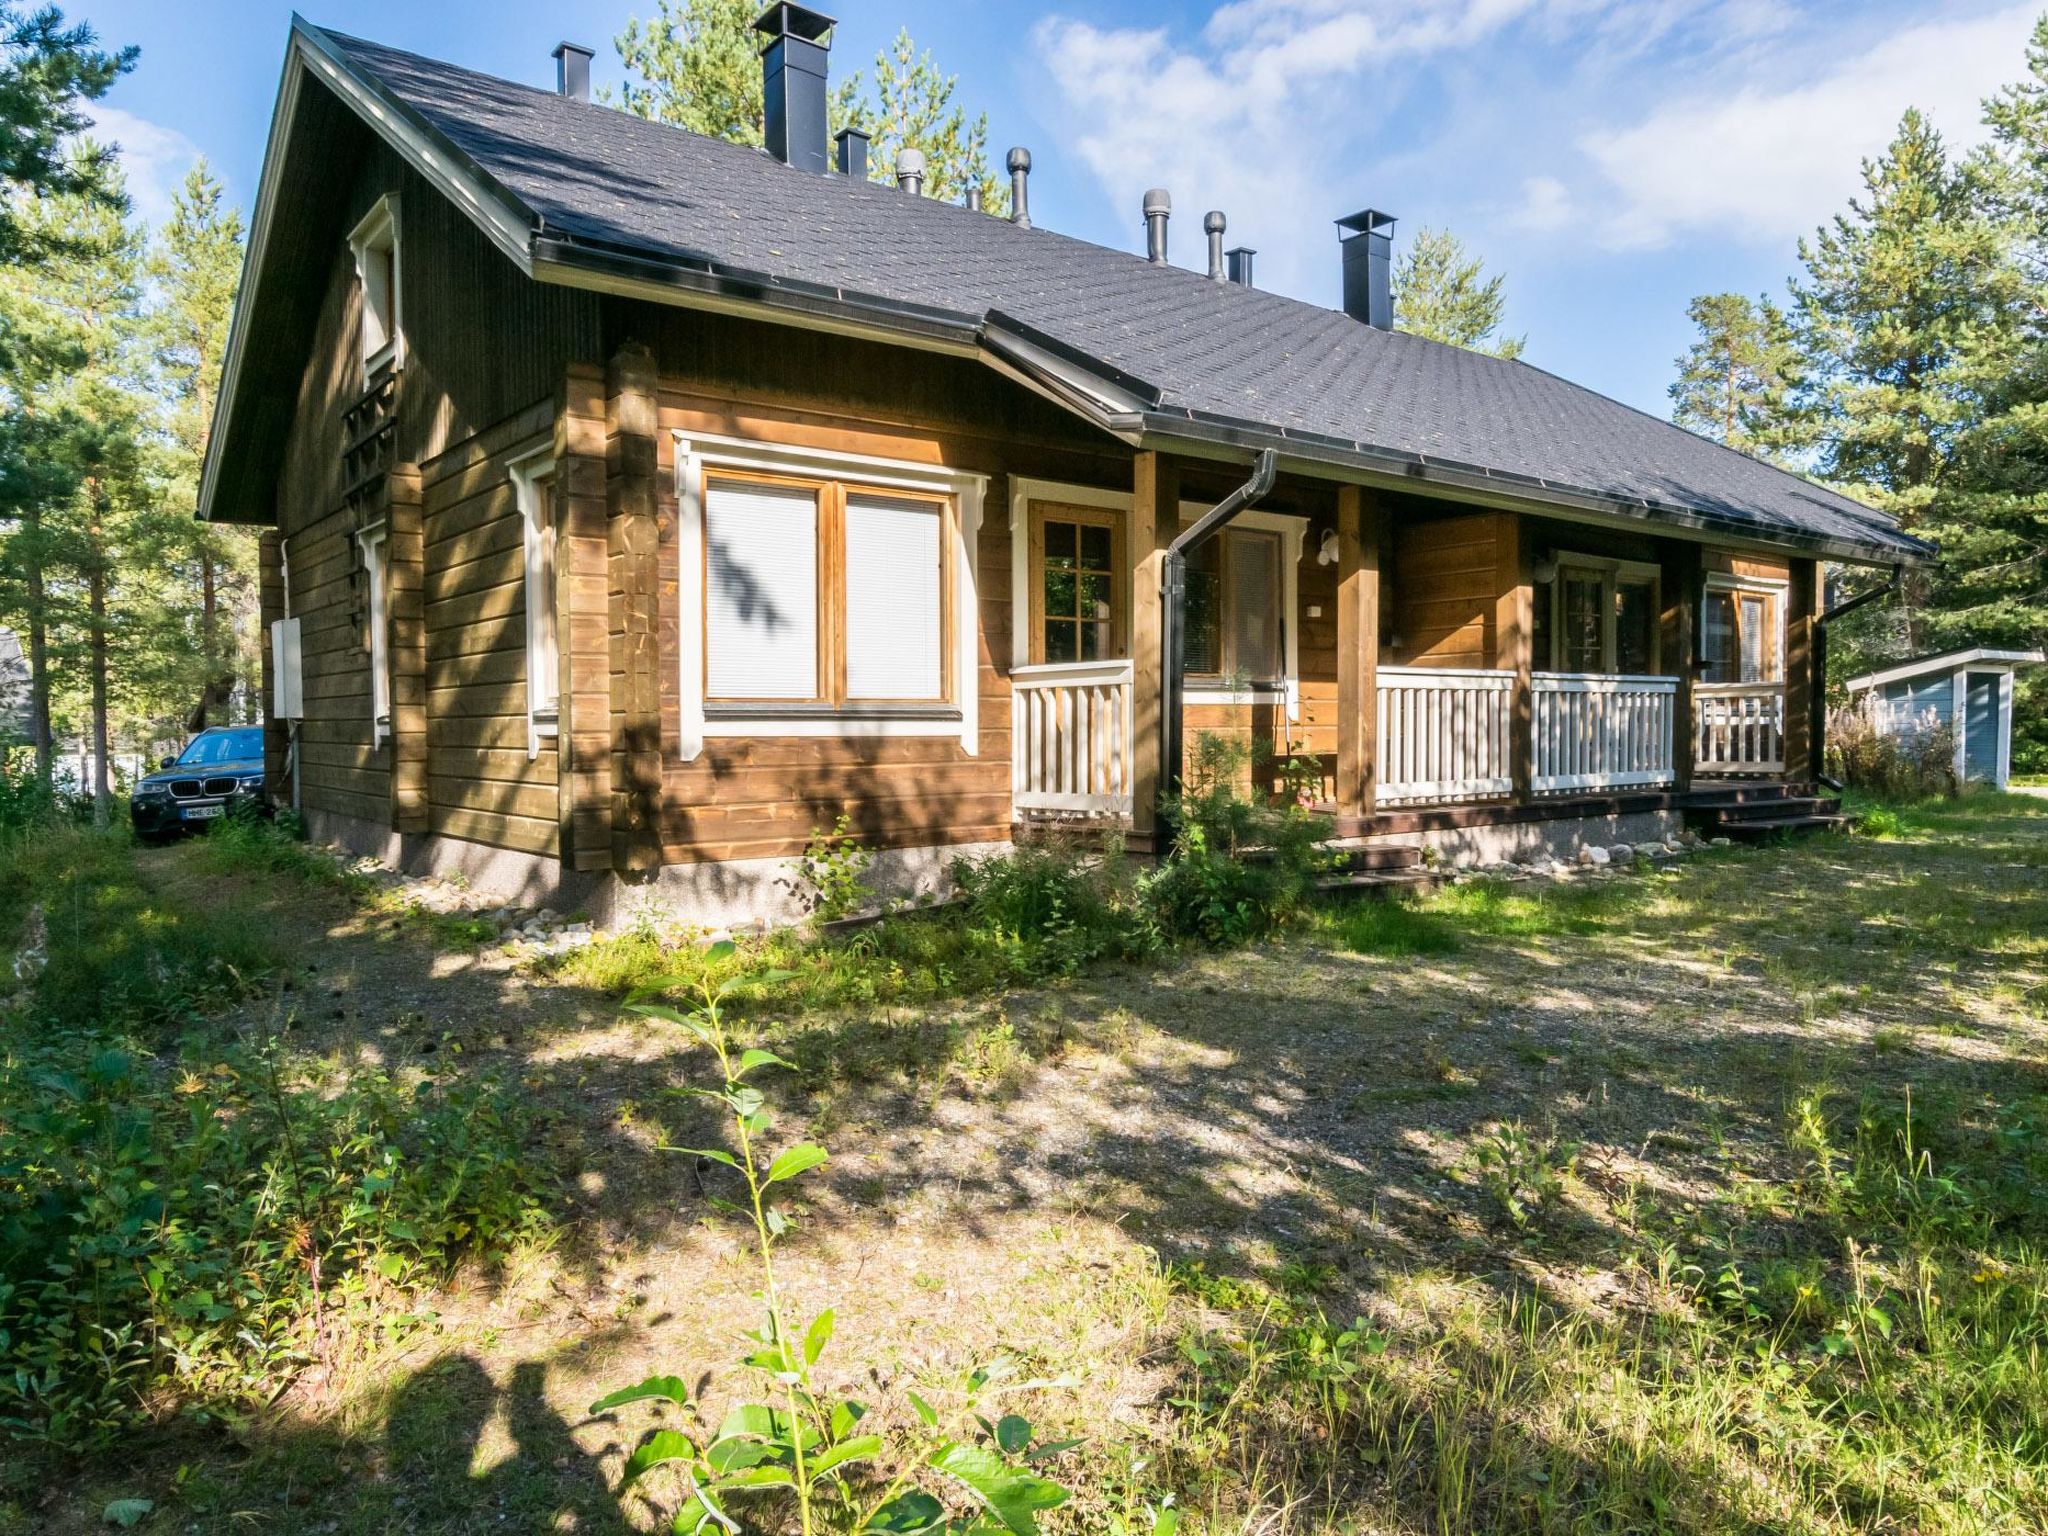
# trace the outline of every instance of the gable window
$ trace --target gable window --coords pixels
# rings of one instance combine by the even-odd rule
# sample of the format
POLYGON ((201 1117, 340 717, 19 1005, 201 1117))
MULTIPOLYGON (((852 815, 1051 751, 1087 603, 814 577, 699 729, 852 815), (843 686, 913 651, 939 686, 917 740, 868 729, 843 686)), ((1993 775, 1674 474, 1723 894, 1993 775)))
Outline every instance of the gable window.
POLYGON ((1782 606, 1778 591, 1711 579, 1703 601, 1701 636, 1702 681, 1709 683, 1762 683, 1782 679, 1782 606))
POLYGON ((537 756, 540 742, 558 735, 560 682, 556 608, 557 521, 554 508, 555 468, 552 458, 536 455, 513 464, 512 475, 523 527, 526 631, 526 660, 529 730, 529 757, 537 756))
POLYGON ((684 762, 698 758, 709 739, 743 737, 956 737, 969 755, 979 751, 978 672, 981 654, 974 560, 986 477, 929 464, 806 446, 676 433, 678 750, 684 762))
POLYGON ((370 672, 370 700, 373 746, 381 746, 391 732, 389 547, 387 526, 380 525, 364 530, 359 536, 361 556, 367 578, 368 596, 366 622, 370 672))
POLYGON ((360 294, 360 339, 365 383, 403 365, 402 290, 399 251, 398 201, 395 194, 382 197, 350 235, 349 241, 357 272, 360 294))
POLYGON ((1533 656, 1536 667, 1573 674, 1638 675, 1655 674, 1660 665, 1659 644, 1660 584, 1656 566, 1592 556, 1559 555, 1533 587, 1533 656))
POLYGON ((1187 562, 1185 676, 1233 679, 1248 685, 1269 685, 1283 676, 1281 542, 1278 532, 1229 527, 1190 552, 1187 562))

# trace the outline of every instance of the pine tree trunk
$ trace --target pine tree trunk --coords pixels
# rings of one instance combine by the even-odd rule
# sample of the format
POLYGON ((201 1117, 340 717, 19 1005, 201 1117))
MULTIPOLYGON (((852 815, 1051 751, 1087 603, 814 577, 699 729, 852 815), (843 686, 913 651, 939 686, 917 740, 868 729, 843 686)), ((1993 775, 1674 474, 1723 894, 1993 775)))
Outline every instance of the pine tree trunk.
POLYGON ((112 804, 108 758, 109 742, 107 599, 107 563, 104 557, 103 528, 100 517, 100 486, 95 482, 91 488, 95 515, 89 529, 89 659, 91 702, 91 727, 94 757, 92 781, 95 826, 104 829, 111 824, 112 804))
POLYGON ((24 511, 24 525, 27 644, 30 673, 30 733, 38 781, 47 792, 54 787, 54 740, 51 715, 48 633, 48 598, 41 551, 41 510, 31 501, 24 511))

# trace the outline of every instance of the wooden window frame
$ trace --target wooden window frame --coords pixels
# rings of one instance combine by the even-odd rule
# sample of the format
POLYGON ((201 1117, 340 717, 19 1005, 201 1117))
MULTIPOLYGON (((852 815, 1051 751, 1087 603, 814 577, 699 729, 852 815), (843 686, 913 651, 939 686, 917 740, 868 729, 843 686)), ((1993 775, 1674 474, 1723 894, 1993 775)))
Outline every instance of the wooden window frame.
POLYGON ((1729 597, 1732 612, 1731 629, 1735 672, 1741 673, 1746 631, 1743 614, 1745 600, 1761 601, 1764 606, 1764 676, 1756 679, 1725 679, 1707 686, 1748 686, 1784 685, 1785 679, 1785 612, 1789 584, 1756 577, 1728 576, 1711 573, 1704 584, 1699 636, 1702 678, 1705 682, 1705 599, 1718 595, 1729 597))
POLYGON ((1591 676, 1664 676, 1661 624, 1654 621, 1651 628, 1651 669, 1645 674, 1621 674, 1617 665, 1619 648, 1617 594, 1622 586, 1645 586, 1649 589, 1652 617, 1662 614, 1661 568, 1648 562, 1556 551, 1548 562, 1553 568, 1549 581, 1551 655, 1541 659, 1541 670, 1564 673, 1562 654, 1565 644, 1564 584, 1569 573, 1597 575, 1601 581, 1602 669, 1591 676))
MULTIPOLYGON (((709 603, 699 602, 704 705, 708 714, 755 714, 788 709, 853 714, 869 710, 944 709, 955 693, 953 648, 945 642, 953 630, 957 516, 953 498, 940 494, 874 485, 860 479, 792 475, 704 466, 699 490, 708 513, 710 489, 718 482, 763 485, 785 490, 808 490, 816 497, 815 606, 818 689, 810 699, 712 694, 710 687, 709 603), (940 615, 939 625, 940 685, 938 698, 848 698, 846 682, 848 594, 846 584, 846 510, 848 499, 865 494, 889 500, 930 503, 939 517, 940 615)), ((700 548, 699 591, 709 591, 709 539, 700 548)))
POLYGON ((864 454, 838 445, 860 440, 850 431, 818 434, 833 446, 741 438, 673 429, 676 549, 679 611, 676 638, 679 683, 675 760, 693 762, 713 739, 768 737, 954 737, 968 757, 979 754, 981 631, 977 550, 989 476, 934 463, 864 454), (882 498, 932 500, 941 504, 941 699, 907 701, 732 701, 707 699, 706 484, 720 474, 782 482, 835 482, 882 498))
POLYGON ((1033 665, 1045 664, 1045 525, 1048 520, 1109 529, 1111 539, 1112 628, 1111 655, 1099 660, 1128 659, 1130 652, 1129 574, 1124 514, 1111 508, 1055 501, 1033 501, 1030 506, 1028 576, 1028 662, 1033 665))
POLYGON ((1289 617, 1285 612, 1287 539, 1281 531, 1265 527, 1232 525, 1219 530, 1213 540, 1218 544, 1219 622, 1219 670, 1214 672, 1184 672, 1184 683, 1198 689, 1237 692, 1270 693, 1286 687, 1289 617), (1267 546, 1271 551, 1272 601, 1270 610, 1273 650, 1279 669, 1276 675, 1257 677, 1241 671, 1237 664, 1234 617, 1233 546, 1250 539, 1267 546))

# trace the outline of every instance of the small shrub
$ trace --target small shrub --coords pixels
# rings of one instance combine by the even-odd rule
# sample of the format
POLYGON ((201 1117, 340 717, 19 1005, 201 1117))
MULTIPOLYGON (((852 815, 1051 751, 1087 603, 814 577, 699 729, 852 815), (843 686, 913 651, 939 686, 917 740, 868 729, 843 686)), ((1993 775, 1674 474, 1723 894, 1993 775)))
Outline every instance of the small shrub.
POLYGON ((871 897, 864 880, 873 855, 853 839, 849 815, 841 813, 829 834, 814 827, 800 863, 801 876, 813 891, 812 915, 822 921, 832 921, 858 913, 871 897))
POLYGON ((1027 971, 1036 976, 1070 975, 1101 957, 1138 958, 1157 949, 1161 937, 1148 911, 1136 902, 1134 881, 1115 848, 1091 857, 1080 842, 1057 840, 1020 846, 1011 853, 955 863, 952 873, 974 926, 1028 951, 1027 971))
POLYGON ((671 1526, 677 1532, 742 1529, 737 1511, 767 1505, 776 1512, 756 1528, 859 1533, 1007 1533, 1036 1536, 1038 1514, 1066 1502, 1069 1493, 1039 1469, 1076 1442, 1042 1443, 1029 1420, 996 1404, 1054 1383, 1017 1380, 1014 1364, 1001 1359, 968 1371, 938 1406, 906 1389, 904 1416, 870 1416, 867 1406, 827 1388, 815 1369, 835 1334, 835 1312, 827 1307, 804 1325, 792 1315, 778 1285, 774 1250, 798 1218, 786 1196, 796 1180, 829 1160, 824 1146, 795 1143, 770 1156, 764 1144, 773 1120, 763 1094, 748 1078, 790 1065, 769 1050, 739 1047, 726 1033, 722 1004, 751 979, 740 973, 709 979, 737 954, 728 942, 715 947, 691 1010, 635 999, 630 1009, 680 1026, 714 1053, 722 1086, 699 1091, 728 1111, 731 1134, 726 1148, 670 1149, 730 1169, 743 1184, 742 1198, 716 1204, 750 1224, 765 1318, 747 1337, 740 1364, 757 1382, 763 1401, 734 1403, 714 1418, 705 1416, 682 1375, 656 1376, 602 1397, 589 1410, 593 1416, 643 1402, 657 1404, 665 1419, 645 1432, 626 1461, 621 1484, 632 1487, 661 1467, 681 1474, 671 1526), (964 1513, 949 1512, 947 1498, 969 1505, 964 1513))
POLYGON ((219 819, 200 842, 194 857, 205 868, 218 873, 256 872, 289 876, 309 883, 360 893, 369 890, 369 882, 329 853, 306 842, 297 818, 286 811, 271 821, 251 812, 219 819))
POLYGON ((1491 1127, 1474 1146, 1470 1158, 1482 1184, 1506 1218, 1518 1227, 1528 1227, 1536 1209, 1555 1204, 1563 1195, 1577 1164, 1578 1144, 1532 1135, 1520 1122, 1506 1122, 1491 1127))
POLYGON ((0 1428, 69 1449, 109 1444, 127 1427, 175 1408, 232 1411, 265 1400, 303 1366, 324 1360, 335 1331, 470 1254, 496 1253, 545 1231, 521 1096, 485 1081, 401 1083, 379 1072, 362 1072, 327 1090, 290 1081, 273 1049, 236 1049, 219 1058, 162 1061, 117 1038, 77 1032, 0 1057, 0 1428))
POLYGON ((1956 739, 1952 725, 1937 722, 1931 711, 1918 721, 1896 722, 1887 730, 1884 703, 1867 693, 1853 703, 1830 710, 1827 728, 1828 761, 1834 776, 1853 789, 1887 799, 1917 799, 1958 793, 1954 767, 1956 739))

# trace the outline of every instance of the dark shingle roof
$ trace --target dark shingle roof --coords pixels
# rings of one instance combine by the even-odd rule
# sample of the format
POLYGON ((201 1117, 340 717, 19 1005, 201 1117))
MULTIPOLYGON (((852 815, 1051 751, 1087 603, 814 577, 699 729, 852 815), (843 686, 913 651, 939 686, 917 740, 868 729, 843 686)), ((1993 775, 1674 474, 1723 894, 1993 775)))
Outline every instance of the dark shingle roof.
POLYGON ((330 32, 330 46, 453 146, 535 218, 541 234, 700 270, 748 273, 956 319, 969 328, 1002 316, 1142 385, 1161 416, 1232 423, 1377 453, 1428 460, 1599 497, 1680 510, 1772 539, 1817 540, 1915 560, 1926 553, 1885 515, 1531 366, 1366 326, 1336 311, 1147 262, 1137 256, 869 184, 795 170, 765 153, 330 32))

